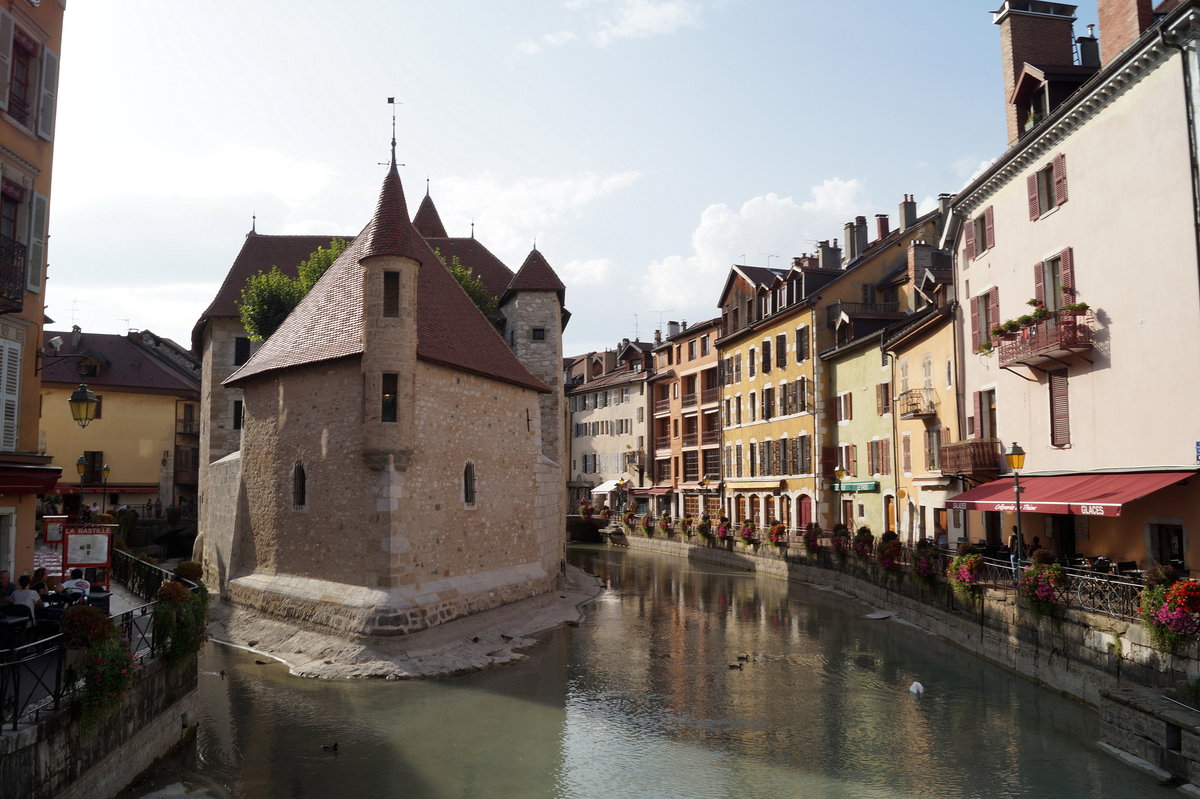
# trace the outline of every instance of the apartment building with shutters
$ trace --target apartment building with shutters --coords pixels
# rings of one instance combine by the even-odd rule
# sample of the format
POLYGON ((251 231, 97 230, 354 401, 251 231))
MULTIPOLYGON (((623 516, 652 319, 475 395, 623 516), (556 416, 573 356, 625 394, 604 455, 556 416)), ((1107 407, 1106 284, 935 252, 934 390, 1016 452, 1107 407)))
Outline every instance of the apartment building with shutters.
POLYGON ((949 540, 950 526, 946 500, 964 490, 961 480, 943 469, 943 447, 959 440, 957 401, 957 362, 951 254, 914 241, 909 247, 909 266, 907 278, 917 307, 909 317, 888 327, 883 345, 890 355, 893 437, 895 444, 895 496, 891 502, 884 498, 884 522, 909 544, 925 537, 938 540, 944 532, 949 540))
POLYGON ((620 508, 640 497, 644 505, 653 484, 646 453, 649 439, 648 381, 653 372, 652 343, 624 339, 615 349, 574 357, 568 367, 565 383, 569 420, 568 512, 574 512, 584 499, 594 504, 620 508))
POLYGON ((1000 33, 1009 147, 954 200, 955 291, 963 305, 959 313, 963 428, 968 439, 952 451, 956 473, 975 487, 950 500, 950 508, 965 514, 966 538, 998 543, 1016 521, 1013 482, 1000 455, 1015 442, 1027 453, 1022 474, 1021 516, 1023 531, 1060 556, 1091 555, 1148 565, 1171 562, 1191 568, 1200 528, 1196 465, 1200 458, 1200 411, 1193 349, 1200 338, 1200 251, 1197 247, 1200 183, 1196 167, 1196 75, 1200 6, 1195 2, 1166 3, 1156 12, 1146 0, 1099 0, 1100 38, 1073 36, 1074 4, 1007 0, 993 16, 1000 33))
POLYGON ((51 455, 39 446, 39 406, 41 351, 44 317, 51 186, 57 103, 57 89, 65 0, 0 0, 0 495, 0 568, 15 574, 32 569, 37 520, 38 493, 49 491, 60 477, 59 467, 51 465, 51 455))
POLYGON ((655 374, 649 381, 651 420, 650 427, 653 458, 653 490, 659 492, 656 513, 668 513, 674 518, 689 516, 695 519, 705 512, 716 518, 720 515, 721 454, 721 388, 719 380, 716 342, 719 332, 719 318, 697 324, 669 322, 667 338, 654 348, 655 374))
POLYGON ((776 519, 795 529, 817 519, 818 505, 826 500, 822 485, 817 419, 819 390, 816 385, 818 366, 813 345, 816 291, 840 275, 840 254, 836 247, 823 242, 820 255, 801 255, 787 270, 740 265, 732 267, 720 298, 722 336, 718 341, 720 364, 724 514, 738 523, 750 520, 761 527, 776 519))

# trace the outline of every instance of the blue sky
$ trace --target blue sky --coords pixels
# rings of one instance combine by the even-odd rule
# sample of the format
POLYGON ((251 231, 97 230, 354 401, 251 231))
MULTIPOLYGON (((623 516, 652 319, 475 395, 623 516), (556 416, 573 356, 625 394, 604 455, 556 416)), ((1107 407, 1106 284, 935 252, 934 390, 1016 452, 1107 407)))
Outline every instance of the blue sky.
MULTIPOLYGON (((400 173, 413 210, 427 181, 450 235, 475 235, 512 268, 518 267, 534 242, 566 282, 572 318, 564 344, 568 354, 614 346, 622 337, 649 339, 666 319, 710 319, 730 263, 779 265, 841 232, 854 215, 894 214, 905 192, 927 209, 939 192, 954 192, 1005 147, 998 31, 989 15, 999 0, 829 0, 438 0, 371 0, 333 5, 305 0, 206 1, 93 0, 68 4, 65 22, 50 230, 48 313, 59 330, 76 323, 92 333, 147 329, 187 344, 192 327, 218 288, 256 214, 259 233, 357 233, 371 214, 387 161, 391 119, 387 96, 397 97, 400 173)), ((1081 4, 1076 36, 1095 18, 1095 3, 1081 4)))

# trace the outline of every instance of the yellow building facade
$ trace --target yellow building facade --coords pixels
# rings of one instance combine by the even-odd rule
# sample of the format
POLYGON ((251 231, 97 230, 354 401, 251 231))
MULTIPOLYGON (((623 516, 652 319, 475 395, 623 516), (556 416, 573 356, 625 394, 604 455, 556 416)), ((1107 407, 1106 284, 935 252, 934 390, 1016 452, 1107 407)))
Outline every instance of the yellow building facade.
POLYGON ((39 392, 38 369, 45 301, 48 228, 61 37, 65 1, 55 0, 33 3, 20 0, 0 0, 0 125, 0 377, 0 567, 15 574, 32 569, 36 532, 37 495, 55 483, 59 473, 39 446, 38 427, 39 392))

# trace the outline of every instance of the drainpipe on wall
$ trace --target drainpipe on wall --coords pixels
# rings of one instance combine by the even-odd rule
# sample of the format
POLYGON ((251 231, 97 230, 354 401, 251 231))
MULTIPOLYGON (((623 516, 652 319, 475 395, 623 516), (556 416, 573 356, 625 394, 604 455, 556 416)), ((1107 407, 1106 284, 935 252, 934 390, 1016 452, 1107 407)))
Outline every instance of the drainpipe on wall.
MULTIPOLYGON (((890 373, 889 381, 892 388, 891 397, 892 407, 891 412, 892 434, 892 456, 893 498, 894 520, 896 527, 903 528, 900 520, 901 508, 898 495, 898 476, 902 467, 899 455, 899 441, 898 418, 895 406, 896 392, 893 390, 897 387, 896 376, 896 353, 891 350, 884 350, 889 358, 890 373)), ((884 514, 885 524, 887 520, 887 507, 885 498, 884 514)), ((885 348, 881 338, 881 349, 885 348)), ((901 530, 894 530, 899 536, 901 530)))
POLYGON ((1178 40, 1178 34, 1170 33, 1160 27, 1159 34, 1160 43, 1165 47, 1177 50, 1181 56, 1181 66, 1184 85, 1184 94, 1186 114, 1188 125, 1188 136, 1193 204, 1193 221, 1196 250, 1198 280, 1200 284, 1200 175, 1198 169, 1194 88, 1191 71, 1191 62, 1188 51, 1178 40))

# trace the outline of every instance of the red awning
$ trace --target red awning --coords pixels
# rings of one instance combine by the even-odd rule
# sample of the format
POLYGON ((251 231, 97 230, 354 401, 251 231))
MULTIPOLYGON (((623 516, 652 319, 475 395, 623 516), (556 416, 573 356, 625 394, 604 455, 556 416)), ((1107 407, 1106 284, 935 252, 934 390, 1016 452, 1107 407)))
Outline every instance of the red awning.
POLYGON ((635 488, 630 491, 635 495, 642 495, 663 496, 672 493, 672 489, 669 487, 652 487, 650 488, 635 488))
POLYGON ((53 490, 48 492, 63 495, 73 494, 128 493, 158 493, 160 487, 156 484, 135 484, 109 483, 105 484, 91 483, 81 486, 77 484, 59 482, 53 486, 53 490))
MULTIPOLYGON (((1103 516, 1119 516, 1123 505, 1185 479, 1196 476, 1195 472, 1172 471, 1168 472, 1147 472, 1034 476, 1021 478, 1021 510, 1025 512, 1103 516)), ((947 508, 960 510, 1015 511, 1014 482, 1011 478, 1002 478, 982 485, 949 499, 947 508)))
POLYGON ((55 466, 11 465, 0 466, 0 494, 14 494, 45 493, 51 490, 61 475, 61 467, 55 466))

